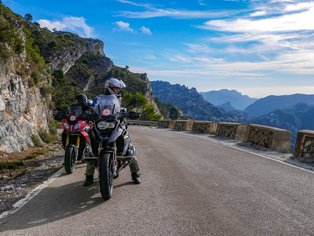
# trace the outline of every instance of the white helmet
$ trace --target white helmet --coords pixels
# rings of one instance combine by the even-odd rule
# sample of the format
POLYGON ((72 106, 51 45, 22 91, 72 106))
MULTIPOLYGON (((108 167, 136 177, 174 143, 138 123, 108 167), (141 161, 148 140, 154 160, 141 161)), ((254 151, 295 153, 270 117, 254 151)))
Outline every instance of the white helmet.
POLYGON ((126 87, 126 86, 122 80, 119 80, 115 78, 110 78, 105 81, 105 90, 109 92, 109 93, 118 97, 119 99, 121 96, 120 90, 126 87))

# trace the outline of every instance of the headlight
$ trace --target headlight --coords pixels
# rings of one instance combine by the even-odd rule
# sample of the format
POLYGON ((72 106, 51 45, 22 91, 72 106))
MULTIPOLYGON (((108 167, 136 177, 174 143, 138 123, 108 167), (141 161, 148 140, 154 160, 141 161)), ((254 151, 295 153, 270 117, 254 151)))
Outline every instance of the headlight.
POLYGON ((62 124, 65 130, 66 129, 70 129, 70 125, 66 123, 62 123, 62 124))
POLYGON ((101 112, 102 116, 107 116, 111 115, 111 110, 107 108, 106 108, 101 112))
POLYGON ((82 124, 81 123, 77 123, 74 127, 74 130, 76 130, 80 128, 82 124))
POLYGON ((109 128, 113 128, 115 127, 115 123, 103 121, 101 121, 97 124, 97 128, 100 130, 104 130, 109 128))
POLYGON ((71 115, 69 119, 71 120, 69 121, 75 121, 76 120, 76 116, 72 115, 71 115))

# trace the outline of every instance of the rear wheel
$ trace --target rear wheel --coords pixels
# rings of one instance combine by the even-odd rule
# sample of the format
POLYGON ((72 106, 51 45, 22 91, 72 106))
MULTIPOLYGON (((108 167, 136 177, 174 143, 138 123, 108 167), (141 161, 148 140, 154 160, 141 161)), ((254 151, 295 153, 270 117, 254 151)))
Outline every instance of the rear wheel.
POLYGON ((64 159, 64 164, 65 170, 67 174, 71 174, 73 171, 75 165, 76 159, 76 153, 77 153, 74 146, 69 145, 66 147, 64 159))
POLYGON ((110 153, 101 153, 99 159, 99 181, 101 194, 104 200, 108 200, 112 197, 113 183, 113 176, 112 169, 113 161, 112 161, 110 153))

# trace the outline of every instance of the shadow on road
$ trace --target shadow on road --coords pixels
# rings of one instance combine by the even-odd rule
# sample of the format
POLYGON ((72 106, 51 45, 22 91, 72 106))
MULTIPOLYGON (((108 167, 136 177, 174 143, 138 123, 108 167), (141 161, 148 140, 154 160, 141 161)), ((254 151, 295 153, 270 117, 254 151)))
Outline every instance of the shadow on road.
MULTIPOLYGON (((34 198, 19 210, 19 211, 0 220, 0 232, 11 230, 25 229, 45 224, 75 215, 96 207, 102 204, 108 204, 102 198, 100 194, 98 181, 96 181, 92 187, 86 187, 82 186, 82 181, 77 182, 56 187, 48 187, 43 190, 34 198)), ((61 178, 66 177, 66 175, 59 177, 61 178)))
POLYGON ((116 185, 115 184, 113 188, 115 188, 113 189, 118 188, 129 185, 133 185, 135 184, 131 181, 123 183, 116 185))

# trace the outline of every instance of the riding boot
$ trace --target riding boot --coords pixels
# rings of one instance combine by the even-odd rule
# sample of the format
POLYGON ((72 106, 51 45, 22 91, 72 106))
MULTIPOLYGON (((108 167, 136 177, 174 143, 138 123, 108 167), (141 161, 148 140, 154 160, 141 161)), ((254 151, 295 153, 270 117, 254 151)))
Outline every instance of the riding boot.
POLYGON ((132 173, 131 176, 132 174, 132 179, 135 185, 136 184, 140 184, 141 183, 140 178, 140 174, 138 173, 132 173))
POLYGON ((84 186, 91 186, 93 183, 93 175, 86 175, 85 181, 83 185, 84 186))

